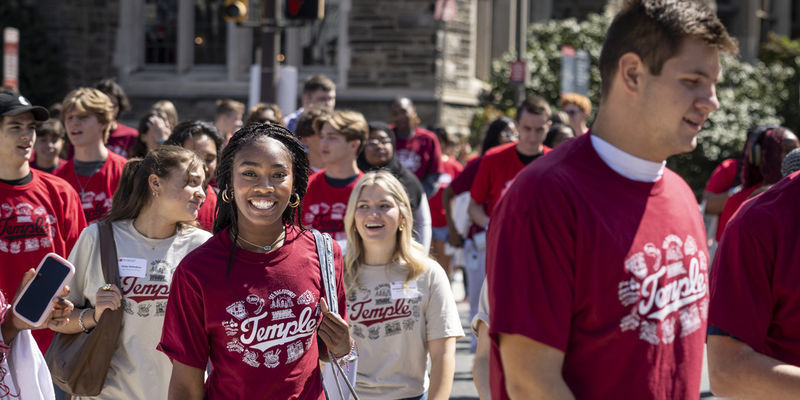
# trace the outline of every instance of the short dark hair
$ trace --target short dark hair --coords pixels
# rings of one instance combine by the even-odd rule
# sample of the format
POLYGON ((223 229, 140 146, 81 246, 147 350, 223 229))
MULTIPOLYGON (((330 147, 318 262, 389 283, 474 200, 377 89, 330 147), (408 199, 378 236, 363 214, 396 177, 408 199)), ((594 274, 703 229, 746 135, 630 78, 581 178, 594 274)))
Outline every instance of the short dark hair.
POLYGON ((197 120, 192 120, 179 123, 172 131, 170 135, 163 144, 166 145, 173 145, 183 147, 185 142, 192 138, 206 135, 214 142, 218 155, 221 151, 224 143, 224 140, 215 126, 215 125, 209 122, 197 120))
POLYGON ((326 76, 322 74, 318 74, 310 77, 304 82, 303 90, 303 94, 307 94, 322 90, 327 92, 335 90, 335 85, 333 81, 326 76))
POLYGON ((122 113, 129 110, 131 106, 130 105, 129 100, 123 88, 114 80, 110 78, 106 78, 95 83, 94 87, 103 92, 108 96, 117 99, 118 111, 114 118, 118 119, 122 113))
POLYGON ((326 109, 319 107, 308 107, 302 112, 297 121, 294 133, 299 137, 307 137, 312 136, 317 133, 315 126, 315 121, 321 117, 330 115, 332 113, 326 109))
POLYGON ((66 138, 65 128, 62 122, 58 119, 54 118, 51 118, 38 124, 36 128, 36 133, 38 137, 42 137, 52 135, 62 139, 66 138))
POLYGON ((731 38, 713 10, 698 0, 673 1, 665 0, 629 0, 613 20, 607 32, 599 60, 602 85, 601 97, 607 95, 617 68, 618 60, 625 54, 631 52, 638 55, 653 75, 659 75, 665 62, 679 52, 685 38, 698 39, 721 51, 733 54, 738 53, 738 46, 735 39, 731 38))
POLYGON ((530 95, 517 107, 516 112, 516 119, 519 120, 523 111, 533 114, 541 115, 549 120, 551 115, 551 109, 549 105, 545 99, 539 96, 535 95, 530 95))

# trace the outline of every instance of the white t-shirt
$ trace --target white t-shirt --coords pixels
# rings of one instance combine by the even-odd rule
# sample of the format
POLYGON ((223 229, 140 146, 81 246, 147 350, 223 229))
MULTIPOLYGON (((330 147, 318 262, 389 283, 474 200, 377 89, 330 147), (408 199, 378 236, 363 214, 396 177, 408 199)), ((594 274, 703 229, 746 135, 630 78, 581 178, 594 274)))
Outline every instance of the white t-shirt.
POLYGON ((487 285, 487 281, 488 280, 484 279, 481 289, 479 298, 479 302, 478 311, 471 321, 471 328, 474 334, 477 338, 478 334, 478 322, 481 321, 487 325, 487 330, 490 323, 489 312, 488 289, 487 285))
POLYGON ((443 338, 464 336, 453 294, 447 277, 441 265, 430 259, 427 268, 420 276, 403 287, 403 282, 407 276, 407 268, 393 264, 389 266, 361 265, 358 277, 359 286, 348 290, 348 313, 350 318, 351 334, 358 346, 359 354, 356 390, 361 399, 396 399, 417 396, 428 390, 429 381, 427 371, 428 341, 443 338))
MULTIPOLYGON (((113 356, 103 390, 97 399, 166 399, 172 367, 169 358, 155 349, 160 340, 172 274, 182 258, 212 236, 209 232, 195 228, 182 228, 177 234, 165 239, 150 239, 136 231, 131 220, 121 220, 112 223, 120 269, 124 314, 118 347, 113 356)), ((104 285, 97 225, 93 223, 82 232, 69 257, 77 270, 70 284, 71 291, 68 298, 78 308, 87 307, 87 302, 94 304, 97 290, 104 285)))

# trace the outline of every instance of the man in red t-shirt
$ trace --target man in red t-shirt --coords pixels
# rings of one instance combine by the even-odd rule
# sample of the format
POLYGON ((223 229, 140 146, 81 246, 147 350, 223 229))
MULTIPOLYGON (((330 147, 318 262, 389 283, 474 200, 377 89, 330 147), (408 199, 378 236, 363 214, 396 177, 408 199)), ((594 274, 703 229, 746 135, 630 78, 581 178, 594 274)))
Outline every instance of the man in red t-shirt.
POLYGON ((410 99, 403 97, 394 100, 391 106, 391 118, 393 122, 393 129, 396 135, 396 145, 395 152, 397 158, 404 167, 417 176, 422 184, 428 198, 432 198, 438 189, 438 181, 441 171, 441 158, 442 154, 440 146, 435 134, 418 126, 420 120, 410 99))
MULTIPOLYGON (((33 106, 24 97, 17 94, 0 93, 0 288, 8 302, 12 302, 24 274, 28 269, 37 267, 44 255, 51 252, 66 258, 86 224, 78 196, 68 183, 58 177, 30 168, 29 161, 36 135, 35 128, 37 121, 48 120, 48 111, 42 107, 33 106)), ((54 334, 51 330, 40 330, 33 333, 42 352, 47 350, 54 334)))
POLYGON ((800 316, 797 306, 800 302, 798 287, 797 251, 800 228, 797 200, 800 195, 800 173, 794 173, 779 182, 769 190, 744 204, 725 230, 711 272, 711 302, 709 311, 708 348, 708 363, 711 386, 715 395, 734 398, 797 398, 800 385, 800 316))
POLYGON ((692 151, 703 123, 719 105, 715 89, 721 70, 718 52, 736 53, 737 47, 714 12, 701 1, 657 2, 632 0, 625 5, 609 27, 600 58, 602 86, 600 107, 590 132, 560 146, 522 171, 495 207, 487 236, 487 266, 492 340, 491 373, 492 398, 556 398, 687 399, 699 397, 708 302, 708 257, 703 224, 693 192, 677 174, 663 167, 668 156, 692 151))
POLYGON ((106 146, 111 151, 125 158, 129 157, 130 151, 133 147, 139 134, 137 129, 125 125, 119 122, 120 115, 130 109, 130 103, 123 88, 117 82, 112 79, 104 79, 94 84, 94 87, 107 95, 111 101, 113 106, 113 119, 110 123, 110 131, 106 146))
POLYGON ((363 173, 358 169, 356 159, 368 136, 368 125, 362 114, 352 111, 339 111, 332 114, 320 116, 315 122, 315 128, 320 134, 320 152, 325 168, 309 177, 308 187, 302 206, 303 213, 301 223, 307 228, 314 228, 322 232, 327 232, 344 247, 347 238, 344 227, 344 217, 350 194, 363 173))
POLYGON ((108 150, 104 145, 110 130, 110 124, 113 119, 113 106, 107 95, 98 90, 90 88, 80 88, 68 93, 63 102, 63 119, 67 134, 75 150, 74 157, 57 168, 53 173, 70 183, 80 196, 83 209, 87 222, 91 223, 101 218, 110 210, 113 195, 119 183, 126 159, 108 150))

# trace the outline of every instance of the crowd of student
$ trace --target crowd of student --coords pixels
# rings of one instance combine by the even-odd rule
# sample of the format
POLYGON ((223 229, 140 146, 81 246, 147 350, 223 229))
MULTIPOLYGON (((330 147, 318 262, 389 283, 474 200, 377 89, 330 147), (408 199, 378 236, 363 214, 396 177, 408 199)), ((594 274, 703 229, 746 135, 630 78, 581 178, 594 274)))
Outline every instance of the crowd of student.
POLYGON ((737 47, 715 15, 702 2, 630 1, 611 24, 600 60, 603 97, 590 128, 591 102, 579 94, 563 94, 557 111, 537 95, 520 102, 512 118, 500 117, 486 126, 479 154, 473 156, 443 129, 423 129, 412 100, 400 96, 386 107, 391 123, 366 120, 360 112, 335 109, 335 85, 321 74, 304 82, 301 108, 285 116, 277 106, 261 103, 246 114, 243 103, 220 99, 214 121, 181 121, 171 101, 157 101, 133 130, 118 121, 129 105, 123 89, 111 79, 74 90, 49 111, 10 91, 0 93, 0 308, 4 311, 45 253, 55 252, 73 262, 77 271, 43 327, 30 327, 6 311, 0 346, 0 398, 16 395, 60 398, 66 394, 50 384, 43 357, 56 332, 81 336, 102 323, 104 313, 122 313, 123 325, 99 399, 205 398, 336 398, 326 374, 337 364, 353 371, 355 391, 363 399, 446 399, 454 379, 456 338, 464 336, 450 285, 456 267, 464 268, 476 356, 473 374, 481 398, 698 398, 706 330, 712 390, 728 396, 796 397, 800 350, 797 346, 797 275, 792 269, 799 236, 794 223, 799 139, 787 127, 765 126, 749 131, 742 159, 725 160, 712 175, 700 206, 684 181, 664 166, 666 157, 693 150, 701 126, 718 105, 719 52, 736 53, 737 47), (102 269, 100 239, 109 228, 116 246, 120 280, 108 283, 102 269), (704 225, 699 208, 720 221, 704 225), (330 246, 312 228, 331 236, 330 246))

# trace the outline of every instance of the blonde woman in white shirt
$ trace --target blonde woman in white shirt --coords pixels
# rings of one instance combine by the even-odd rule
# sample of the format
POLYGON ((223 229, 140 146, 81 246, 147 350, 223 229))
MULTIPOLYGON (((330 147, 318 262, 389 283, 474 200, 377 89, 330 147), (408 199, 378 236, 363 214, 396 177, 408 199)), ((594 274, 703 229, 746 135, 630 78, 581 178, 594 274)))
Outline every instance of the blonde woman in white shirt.
POLYGON ((359 357, 356 390, 361 399, 447 399, 450 394, 454 375, 456 339, 464 335, 448 279, 442 267, 426 255, 421 245, 412 239, 412 215, 406 191, 395 177, 386 171, 374 171, 364 175, 351 194, 345 217, 345 227, 349 243, 345 258, 345 283, 348 290, 348 314, 350 318, 350 331, 359 349, 359 357), (425 365, 429 354, 431 359, 430 372, 425 365))
POLYGON ((205 198, 203 183, 206 177, 203 163, 194 152, 175 146, 161 146, 149 152, 144 159, 133 158, 126 164, 117 190, 114 195, 110 213, 105 219, 111 223, 116 247, 121 286, 105 284, 102 268, 97 224, 92 224, 82 232, 69 257, 76 268, 68 298, 75 306, 68 324, 55 330, 66 333, 87 332, 94 328, 105 310, 115 310, 122 307, 124 311, 122 328, 103 388, 97 399, 166 399, 172 365, 168 357, 156 350, 161 334, 173 272, 182 258, 209 238, 211 234, 199 228, 196 220, 198 210, 205 198))

